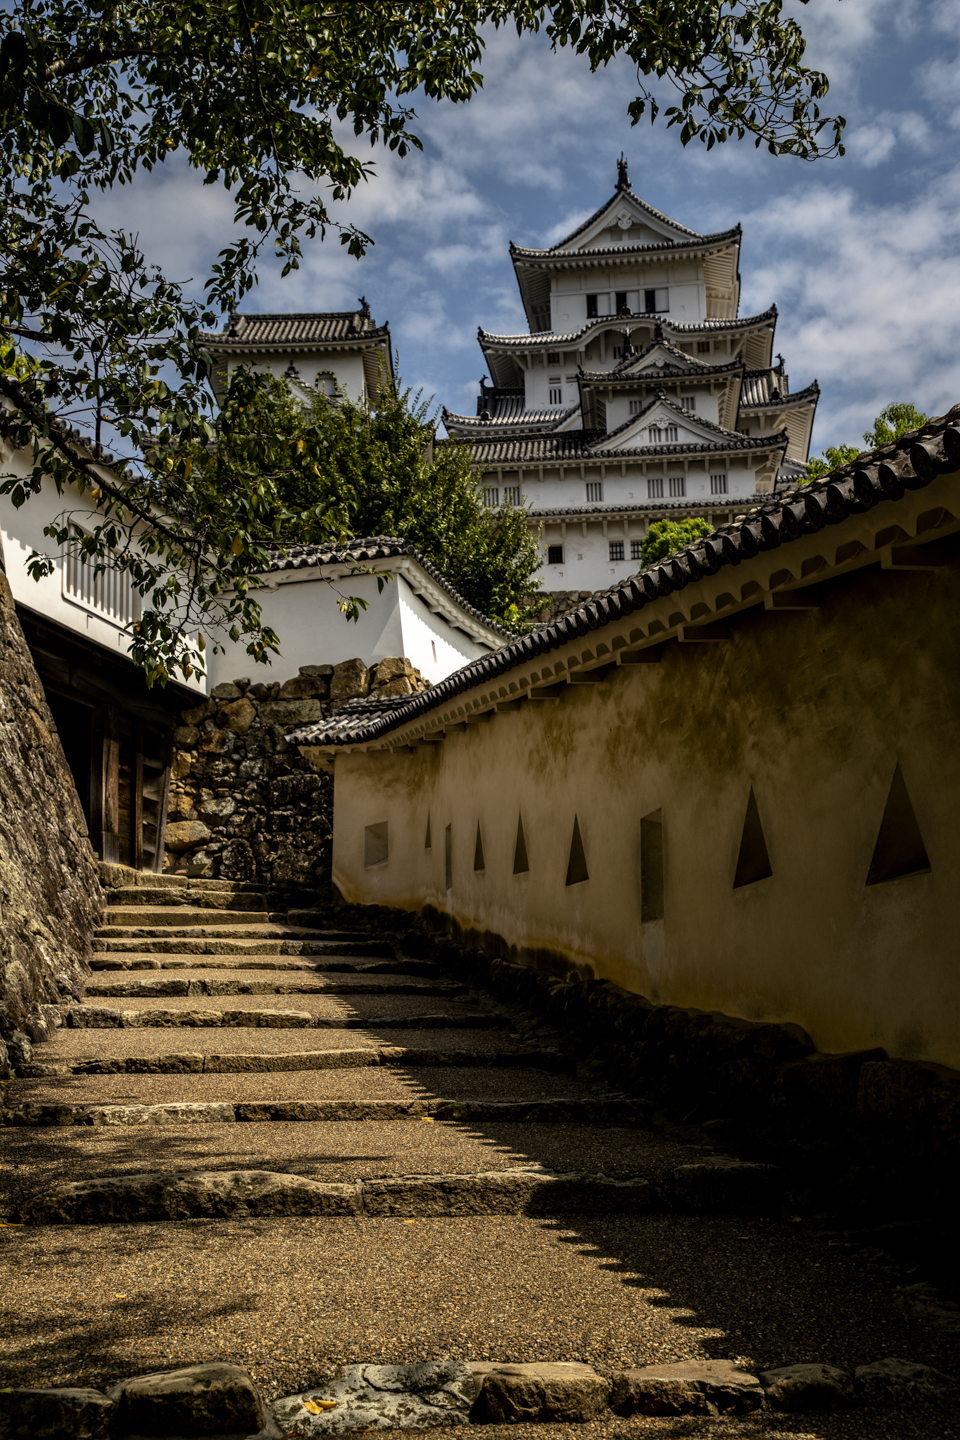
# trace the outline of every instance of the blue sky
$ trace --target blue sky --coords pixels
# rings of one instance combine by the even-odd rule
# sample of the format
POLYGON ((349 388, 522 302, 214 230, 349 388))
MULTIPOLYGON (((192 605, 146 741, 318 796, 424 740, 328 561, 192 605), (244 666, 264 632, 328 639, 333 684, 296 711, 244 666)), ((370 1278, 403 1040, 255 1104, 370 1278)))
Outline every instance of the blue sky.
MULTIPOLYGON (((367 258, 354 262, 335 241, 311 243, 301 271, 282 280, 268 271, 244 308, 263 310, 351 309, 365 293, 378 321, 389 320, 405 380, 455 410, 473 411, 482 362, 476 329, 525 330, 507 243, 544 244, 559 238, 613 193, 619 151, 627 153, 634 190, 685 224, 705 232, 743 223, 741 313, 754 313, 776 301, 780 311, 776 347, 785 355, 793 389, 819 378, 822 394, 813 446, 857 440, 881 405, 904 398, 935 414, 960 400, 960 0, 788 0, 808 36, 807 61, 828 72, 832 87, 823 108, 847 116, 847 156, 810 164, 731 143, 708 154, 698 143, 685 149, 665 125, 630 127, 625 111, 637 83, 628 66, 616 65, 594 75, 579 57, 551 52, 541 39, 491 34, 484 64, 485 90, 465 107, 418 105, 424 152, 402 159, 374 151, 377 174, 351 201, 352 218, 377 241, 367 258)), ((224 241, 230 222, 229 202, 174 164, 109 201, 114 222, 138 228, 146 251, 178 278, 201 276, 224 241)))

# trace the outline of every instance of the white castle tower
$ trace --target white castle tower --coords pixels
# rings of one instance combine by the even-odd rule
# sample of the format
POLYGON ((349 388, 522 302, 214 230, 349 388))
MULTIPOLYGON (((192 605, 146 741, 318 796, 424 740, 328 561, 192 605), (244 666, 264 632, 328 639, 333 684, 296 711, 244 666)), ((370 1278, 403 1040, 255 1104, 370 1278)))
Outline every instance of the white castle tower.
POLYGON ((541 533, 546 590, 604 589, 637 567, 643 537, 653 520, 696 515, 718 525, 781 479, 794 480, 806 463, 819 389, 816 381, 791 395, 782 356, 773 357, 776 305, 756 316, 738 317, 740 227, 707 236, 689 229, 649 206, 630 188, 626 160, 620 157, 616 190, 610 199, 573 233, 549 249, 510 248, 530 333, 504 336, 478 331, 491 382, 483 379, 475 417, 442 411, 448 434, 469 440, 488 504, 525 504, 541 533))

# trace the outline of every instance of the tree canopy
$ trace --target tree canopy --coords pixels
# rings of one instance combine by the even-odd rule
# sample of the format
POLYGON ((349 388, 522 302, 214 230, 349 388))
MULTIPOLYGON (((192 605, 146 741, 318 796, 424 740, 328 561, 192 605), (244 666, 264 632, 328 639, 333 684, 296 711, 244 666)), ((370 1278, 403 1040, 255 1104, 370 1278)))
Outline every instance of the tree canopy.
POLYGON ((681 521, 663 520, 653 523, 649 528, 641 546, 641 557, 643 566, 649 566, 671 554, 693 543, 701 537, 712 533, 712 528, 704 519, 693 517, 681 521))
POLYGON ((843 443, 825 448, 822 455, 810 458, 806 467, 806 480, 814 479, 855 460, 865 450, 869 451, 893 442, 908 432, 922 427, 929 418, 927 414, 919 411, 910 402, 891 402, 876 417, 871 427, 863 436, 864 446, 859 447, 843 443))
MULTIPOLYGON (((241 583, 256 572, 278 525, 277 494, 246 462, 197 465, 194 451, 213 444, 219 432, 202 335, 249 292, 264 254, 279 256, 285 273, 298 266, 303 241, 332 232, 357 257, 372 241, 354 226, 331 215, 330 203, 346 200, 372 169, 339 144, 337 122, 401 155, 418 146, 412 97, 463 103, 482 86, 483 26, 513 26, 519 33, 543 31, 554 48, 574 48, 594 70, 625 56, 637 69, 638 93, 628 108, 632 121, 657 117, 663 85, 676 91, 663 116, 684 144, 750 137, 773 152, 811 159, 841 150, 842 120, 820 115, 827 77, 805 66, 802 31, 775 0, 511 0, 399 0, 386 6, 347 0, 100 0, 11 0, 0 16, 0 399, 0 436, 15 446, 37 446, 31 479, 2 483, 23 504, 49 474, 64 493, 85 486, 103 514, 83 543, 83 558, 98 566, 125 564, 146 598, 136 654, 161 681, 180 661, 184 639, 204 622, 226 618, 260 660, 270 648, 253 594, 241 583), (97 219, 95 198, 176 155, 232 196, 236 225, 197 298, 156 268, 131 234, 97 219), (69 424, 116 452, 117 486, 105 481, 92 453, 69 439, 69 424), (39 363, 27 373, 14 373, 23 346, 39 363)), ((63 544, 63 525, 52 527, 48 538, 63 544)))
POLYGON ((334 517, 344 534, 397 536, 410 540, 470 604, 509 629, 519 632, 537 617, 538 610, 523 605, 542 562, 524 510, 505 501, 495 511, 486 508, 466 443, 453 440, 434 441, 434 422, 426 402, 399 386, 381 385, 375 412, 342 396, 332 402, 317 394, 300 399, 279 381, 264 381, 258 428, 286 427, 288 412, 299 417, 300 435, 309 463, 278 477, 278 492, 290 516, 281 538, 291 541, 314 540, 315 519, 334 517))

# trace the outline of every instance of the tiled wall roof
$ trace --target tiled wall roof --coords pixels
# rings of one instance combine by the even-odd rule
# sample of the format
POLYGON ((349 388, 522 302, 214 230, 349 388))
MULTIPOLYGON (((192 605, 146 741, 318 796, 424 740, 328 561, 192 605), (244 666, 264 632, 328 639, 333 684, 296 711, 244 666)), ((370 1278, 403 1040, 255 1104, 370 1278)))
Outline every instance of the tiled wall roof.
POLYGON ((299 345, 310 346, 349 340, 389 339, 389 325, 378 326, 360 311, 336 312, 261 314, 235 314, 222 332, 202 335, 201 339, 209 346, 227 348, 256 345, 281 346, 299 345))

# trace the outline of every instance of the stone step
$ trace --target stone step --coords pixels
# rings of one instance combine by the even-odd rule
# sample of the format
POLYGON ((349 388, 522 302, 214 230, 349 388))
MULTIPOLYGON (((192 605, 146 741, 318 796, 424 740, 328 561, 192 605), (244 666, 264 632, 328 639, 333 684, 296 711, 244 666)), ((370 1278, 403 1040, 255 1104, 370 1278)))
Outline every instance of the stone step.
POLYGON ((73 1126, 178 1126, 188 1124, 393 1121, 430 1119, 451 1122, 541 1125, 648 1126, 654 1109, 646 1100, 622 1097, 581 1099, 571 1098, 502 1101, 489 1099, 460 1100, 426 1097, 406 1100, 355 1100, 351 1099, 167 1102, 158 1104, 114 1103, 86 1104, 43 1102, 0 1108, 0 1123, 10 1126, 38 1128, 73 1126))
POLYGON ((645 1178, 612 1179, 602 1174, 560 1173, 535 1166, 469 1174, 438 1174, 367 1179, 356 1182, 320 1182, 301 1175, 261 1170, 221 1170, 128 1175, 58 1184, 27 1198, 20 1206, 19 1220, 27 1225, 137 1223, 204 1218, 335 1216, 422 1218, 491 1215, 554 1215, 573 1213, 601 1216, 645 1214, 676 1209, 704 1213, 775 1214, 779 1206, 779 1177, 775 1167, 720 1159, 675 1167, 657 1186, 645 1178))
POLYGON ((93 952, 101 954, 159 954, 182 955, 216 954, 257 955, 311 955, 360 956, 368 958, 395 958, 395 947, 387 942, 347 941, 331 940, 323 936, 300 935, 295 939, 284 939, 273 930, 266 938, 260 935, 256 927, 250 927, 235 938, 221 938, 205 933, 200 935, 188 931, 181 935, 177 932, 165 934, 161 937, 133 933, 125 938, 104 937, 102 932, 93 942, 93 952))
POLYGON ((406 960, 346 960, 338 958, 313 963, 302 960, 278 960, 245 952, 240 956, 220 959, 206 958, 198 962, 196 955, 164 955, 160 957, 135 953, 115 955, 97 954, 90 958, 90 969, 95 972, 179 971, 183 970, 226 971, 240 972, 254 970, 311 974, 390 975, 426 978, 440 977, 445 973, 440 966, 428 961, 406 960))
POLYGON ((200 912, 200 919, 187 921, 185 925, 170 923, 166 925, 123 925, 117 924, 103 925, 97 930, 94 949, 98 940, 141 938, 163 940, 171 937, 227 939, 281 938, 327 940, 326 933, 288 925, 281 921, 253 915, 236 923, 228 914, 222 923, 210 923, 210 912, 200 912))
POLYGON ((77 1006, 67 1010, 64 1017, 69 1028, 80 1030, 170 1028, 267 1028, 373 1029, 435 1030, 442 1029, 475 1030, 509 1029, 511 1025, 509 1018, 494 1014, 444 1014, 363 1016, 342 1014, 317 1014, 310 1011, 278 1008, 222 1010, 212 1008, 115 1009, 111 1007, 77 1006))
POLYGON ((554 1050, 509 1050, 465 1048, 441 1049, 395 1046, 333 1047, 299 1051, 289 1050, 215 1052, 197 1051, 128 1055, 72 1055, 45 1062, 30 1062, 18 1072, 25 1078, 44 1079, 67 1075, 126 1074, 247 1074, 349 1069, 368 1066, 528 1068, 566 1075, 575 1074, 576 1061, 554 1050))
MULTIPOLYGON (((174 910, 188 908, 202 908, 207 910, 264 911, 269 909, 266 891, 252 892, 238 891, 225 886, 222 890, 204 892, 192 889, 128 887, 107 892, 107 908, 111 911, 118 909, 139 909, 161 907, 174 910)), ((317 918, 314 923, 322 923, 323 911, 313 911, 317 918)))
POLYGON ((232 927, 255 925, 260 926, 281 924, 288 929, 285 913, 269 912, 262 905, 256 909, 214 909, 207 907, 180 906, 154 907, 129 905, 124 907, 107 907, 99 933, 112 933, 117 930, 125 932, 132 928, 158 930, 171 928, 184 929, 196 927, 232 927))
POLYGON ((188 978, 170 977, 117 981, 95 981, 88 983, 85 989, 86 998, 136 998, 283 994, 416 996, 454 998, 468 993, 468 986, 455 982, 436 982, 413 977, 377 980, 362 978, 336 980, 312 979, 302 972, 297 978, 282 981, 271 978, 208 978, 192 975, 188 978))

